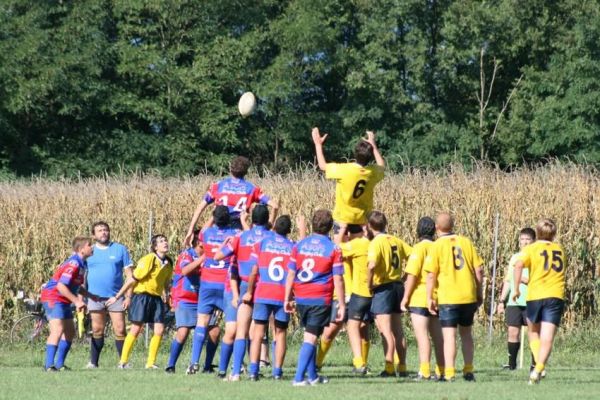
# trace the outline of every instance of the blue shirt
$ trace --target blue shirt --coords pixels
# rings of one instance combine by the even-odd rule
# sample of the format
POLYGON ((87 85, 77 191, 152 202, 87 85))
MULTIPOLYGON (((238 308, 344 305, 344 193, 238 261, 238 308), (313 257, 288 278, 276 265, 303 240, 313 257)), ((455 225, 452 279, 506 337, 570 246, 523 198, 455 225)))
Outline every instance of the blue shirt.
POLYGON ((106 298, 113 296, 119 291, 123 284, 123 269, 133 265, 128 250, 124 245, 114 242, 110 242, 107 248, 102 248, 95 244, 93 255, 87 259, 88 270, 87 279, 87 286, 90 293, 106 298))

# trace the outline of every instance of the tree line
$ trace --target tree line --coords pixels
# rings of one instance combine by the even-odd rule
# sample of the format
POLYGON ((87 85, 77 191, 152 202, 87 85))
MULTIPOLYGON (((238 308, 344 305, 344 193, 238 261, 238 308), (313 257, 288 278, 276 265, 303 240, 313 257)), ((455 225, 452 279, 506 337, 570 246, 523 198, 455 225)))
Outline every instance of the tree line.
POLYGON ((256 2, 225 0, 85 0, 0 0, 0 176, 25 176, 42 172, 51 176, 136 170, 171 175, 221 171, 234 153, 248 155, 258 167, 281 170, 314 160, 309 128, 316 126, 330 135, 326 144, 327 159, 349 158, 353 145, 368 128, 376 131, 383 152, 392 170, 413 166, 437 168, 453 163, 471 164, 475 159, 495 163, 503 168, 561 158, 593 164, 600 163, 600 2, 596 0, 494 0, 490 1, 408 0, 267 0, 256 2), (259 103, 255 115, 242 119, 237 112, 237 100, 244 91, 254 91, 259 103))

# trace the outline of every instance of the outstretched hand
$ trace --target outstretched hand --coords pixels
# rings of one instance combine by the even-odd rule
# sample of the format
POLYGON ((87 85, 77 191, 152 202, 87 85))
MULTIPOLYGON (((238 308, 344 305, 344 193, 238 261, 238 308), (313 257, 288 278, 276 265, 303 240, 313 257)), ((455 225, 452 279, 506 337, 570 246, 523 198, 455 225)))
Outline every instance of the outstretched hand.
POLYGON ((329 134, 324 134, 322 137, 320 134, 320 130, 316 127, 315 126, 312 130, 312 139, 315 145, 322 146, 326 139, 328 135, 329 134))
POLYGON ((367 136, 366 138, 362 138, 362 140, 370 144, 372 145, 370 146, 375 146, 375 132, 371 131, 366 131, 367 136))

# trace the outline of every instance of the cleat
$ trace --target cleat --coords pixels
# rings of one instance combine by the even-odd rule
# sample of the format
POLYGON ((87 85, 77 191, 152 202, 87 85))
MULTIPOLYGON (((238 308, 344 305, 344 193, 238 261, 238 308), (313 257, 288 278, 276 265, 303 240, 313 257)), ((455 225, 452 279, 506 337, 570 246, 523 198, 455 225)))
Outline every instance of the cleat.
POLYGON ((301 387, 310 386, 310 384, 305 380, 301 381, 292 381, 292 386, 295 387, 301 387))
POLYGON ((396 375, 395 373, 391 373, 384 370, 379 375, 379 377, 386 378, 396 377, 396 375))
POLYGON ((282 375, 274 375, 273 378, 275 380, 281 380, 283 379, 282 375))
POLYGON ((261 369, 264 368, 269 367, 271 365, 269 361, 267 360, 260 360, 259 362, 259 366, 261 369))
POLYGON ((132 368, 131 364, 127 363, 119 363, 117 367, 117 369, 130 369, 132 368))
POLYGON ((176 373, 175 372, 175 368, 174 366, 170 366, 165 368, 165 373, 172 374, 176 373))
POLYGON ((145 368, 147 370, 156 370, 161 368, 154 364, 150 365, 146 365, 145 368))
POLYGON ((254 375, 248 375, 249 382, 250 381, 251 381, 255 382, 259 380, 259 377, 260 376, 252 374, 254 375))
POLYGON ((47 368, 43 367, 43 371, 46 372, 52 373, 57 372, 59 371, 53 366, 47 368))
POLYGON ((517 368, 512 368, 509 364, 505 364, 501 366, 501 369, 504 370, 513 370, 517 368))
POLYGON ((240 375, 229 375, 229 377, 224 379, 224 381, 231 382, 239 382, 240 380, 240 375))
POLYGON ((98 365, 91 363, 93 362, 88 362, 88 363, 85 368, 88 369, 97 369, 98 367, 98 365))
POLYGON ((430 379, 436 382, 439 382, 444 380, 445 379, 444 375, 433 375, 430 379))
MULTIPOLYGON (((203 368, 202 373, 205 374, 211 374, 215 372, 215 365, 211 365, 208 367, 203 368)), ((195 364, 196 371, 200 370, 199 369, 199 365, 197 364, 195 364)))
POLYGON ((197 373, 199 368, 199 365, 197 364, 190 364, 186 370, 186 375, 193 375, 197 373))
POLYGON ((314 380, 310 380, 308 381, 309 385, 313 386, 321 384, 325 384, 329 383, 329 378, 325 376, 319 375, 314 380))
POLYGON ((545 369, 541 372, 540 377, 542 379, 546 377, 546 371, 545 369))
POLYGON ((423 375, 419 372, 412 380, 416 382, 424 381, 428 381, 432 379, 431 376, 427 376, 427 377, 423 375))
POLYGON ((401 372, 397 372, 397 376, 400 377, 405 378, 409 376, 407 371, 403 371, 401 372))
POLYGON ((69 367, 65 365, 61 366, 63 367, 58 368, 58 371, 64 372, 66 371, 70 371, 73 370, 69 367))
POLYGON ((358 367, 360 368, 353 367, 352 372, 355 375, 363 376, 367 374, 367 368, 363 366, 364 367, 358 367))
POLYGON ((532 371, 529 377, 529 385, 539 384, 541 377, 540 375, 536 370, 532 371))
POLYGON ((475 382, 476 380, 474 374, 471 372, 466 372, 468 373, 464 373, 463 376, 464 380, 470 382, 475 382))
POLYGON ((443 377, 443 378, 438 381, 440 382, 448 382, 450 383, 455 382, 456 378, 457 377, 454 376, 450 377, 443 377))
POLYGON ((220 371, 217 373, 217 377, 218 379, 222 379, 226 378, 227 375, 226 372, 222 371, 220 371))

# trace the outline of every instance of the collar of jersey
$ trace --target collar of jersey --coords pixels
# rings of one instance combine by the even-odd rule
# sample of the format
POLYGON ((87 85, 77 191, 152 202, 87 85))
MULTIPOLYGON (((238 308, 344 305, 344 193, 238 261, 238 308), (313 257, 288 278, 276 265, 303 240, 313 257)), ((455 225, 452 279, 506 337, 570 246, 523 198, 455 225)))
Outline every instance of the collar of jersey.
POLYGON ((106 250, 111 247, 111 245, 114 243, 111 241, 109 241, 107 245, 105 246, 107 247, 99 247, 97 242, 96 244, 95 242, 94 247, 96 247, 100 250, 106 250))

